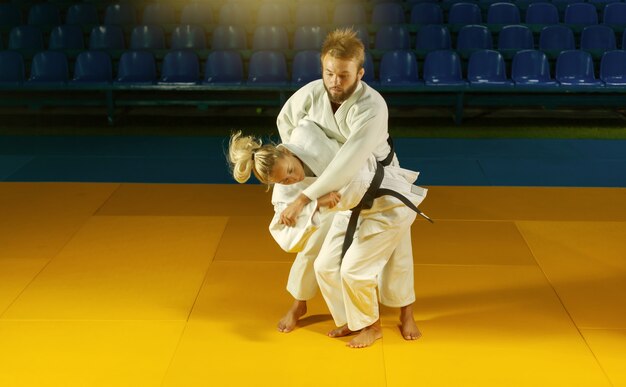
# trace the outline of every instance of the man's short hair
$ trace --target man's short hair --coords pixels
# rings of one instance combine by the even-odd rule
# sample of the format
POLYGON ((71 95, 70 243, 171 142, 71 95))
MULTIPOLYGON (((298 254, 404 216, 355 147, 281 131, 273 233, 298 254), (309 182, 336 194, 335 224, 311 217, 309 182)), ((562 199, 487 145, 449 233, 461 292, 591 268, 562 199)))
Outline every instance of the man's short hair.
POLYGON ((359 69, 363 68, 365 54, 364 52, 365 48, 362 42, 358 37, 356 32, 350 28, 345 28, 343 29, 336 29, 328 34, 322 46, 321 55, 322 61, 327 54, 332 56, 332 57, 344 60, 356 60, 359 69))

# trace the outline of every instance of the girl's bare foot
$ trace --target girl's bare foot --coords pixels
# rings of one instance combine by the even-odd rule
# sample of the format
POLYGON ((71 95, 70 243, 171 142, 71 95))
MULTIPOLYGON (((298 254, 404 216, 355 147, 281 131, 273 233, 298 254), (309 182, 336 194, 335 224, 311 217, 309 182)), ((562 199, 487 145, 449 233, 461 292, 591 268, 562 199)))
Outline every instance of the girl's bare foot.
POLYGON ((373 324, 361 330, 359 334, 348 343, 347 345, 352 348, 363 348, 372 345, 375 341, 383 337, 382 331, 379 320, 373 324))
POLYGON ((405 340, 415 340, 419 339, 422 335, 418 328, 414 319, 413 312, 413 308, 412 304, 401 308, 400 318, 401 326, 401 333, 405 340))
POLYGON ((306 301, 295 300, 290 309, 281 319, 277 325, 278 331, 285 333, 291 332, 295 327, 298 321, 302 316, 306 314, 307 308, 306 301))
POLYGON ((347 325, 347 324, 332 330, 328 333, 328 336, 333 338, 342 337, 352 334, 354 332, 350 330, 347 325))

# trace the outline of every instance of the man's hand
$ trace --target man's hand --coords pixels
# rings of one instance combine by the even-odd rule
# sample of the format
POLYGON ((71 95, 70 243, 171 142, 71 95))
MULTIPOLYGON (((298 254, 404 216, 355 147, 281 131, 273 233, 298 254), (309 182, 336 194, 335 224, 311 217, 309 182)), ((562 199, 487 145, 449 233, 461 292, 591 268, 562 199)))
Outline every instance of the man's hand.
POLYGON ((341 198, 341 196, 338 192, 334 191, 323 196, 318 199, 318 208, 323 207, 334 208, 339 202, 341 198))
POLYGON ((301 212, 304 206, 311 201, 308 197, 301 193, 296 200, 288 205, 285 209, 281 214, 279 223, 290 227, 295 226, 297 217, 301 212))

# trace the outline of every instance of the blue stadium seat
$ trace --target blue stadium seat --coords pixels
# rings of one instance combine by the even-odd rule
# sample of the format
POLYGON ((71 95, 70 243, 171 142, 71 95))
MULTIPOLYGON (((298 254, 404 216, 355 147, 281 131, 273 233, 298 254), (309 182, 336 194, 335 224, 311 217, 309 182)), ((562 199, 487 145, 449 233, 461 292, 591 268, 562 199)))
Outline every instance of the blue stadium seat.
POLYGON ((506 67, 503 56, 497 51, 493 50, 480 50, 473 52, 469 59, 468 66, 468 73, 467 78, 471 87, 513 87, 513 82, 506 77, 506 67))
POLYGON ((615 3, 608 4, 604 7, 603 16, 603 23, 607 25, 619 25, 623 26, 626 25, 626 3, 619 2, 615 3))
POLYGON ((615 33, 613 29, 605 25, 588 25, 582 31, 580 41, 580 49, 585 50, 595 50, 602 51, 615 50, 617 47, 615 33))
POLYGON ((88 26, 100 24, 96 5, 93 3, 89 3, 85 2, 83 3, 76 3, 70 6, 67 11, 66 16, 66 24, 75 25, 84 25, 88 26))
POLYGON ((600 79, 604 82, 606 86, 618 86, 622 87, 626 86, 626 50, 612 50, 604 53, 601 59, 600 66, 600 79))
POLYGON ((205 29, 199 25, 181 25, 175 27, 171 35, 171 43, 170 47, 175 50, 188 49, 207 49, 205 29))
POLYGON ((155 82, 157 78, 155 58, 151 52, 142 50, 140 51, 127 51, 122 54, 119 61, 117 77, 115 82, 124 84, 129 83, 151 84, 155 82))
POLYGON ((527 26, 519 25, 507 25, 502 28, 498 36, 498 50, 509 50, 534 49, 534 40, 532 32, 527 26))
POLYGON ((142 19, 142 25, 163 25, 172 24, 176 23, 174 11, 172 7, 168 4, 159 2, 160 3, 148 4, 144 7, 142 19))
POLYGON ((357 37, 361 40, 366 50, 370 47, 370 40, 369 33, 367 25, 358 25, 356 26, 351 26, 352 29, 357 33, 357 37))
POLYGON ((364 70, 364 74, 361 80, 367 83, 367 84, 372 85, 376 83, 375 69, 374 64, 373 58, 370 52, 366 50, 364 57, 364 62, 363 66, 364 70))
POLYGON ((20 9, 15 4, 9 3, 0 3, 0 27, 10 30, 12 28, 17 26, 22 25, 22 15, 20 9))
POLYGON ((563 86, 597 87, 602 85, 602 82, 595 77, 593 60, 590 54, 581 50, 570 50, 561 52, 557 58, 555 76, 556 80, 563 86))
POLYGON ((525 24, 551 25, 555 25, 559 23, 559 13, 557 8, 554 4, 542 2, 537 3, 533 3, 529 5, 526 11, 525 20, 525 24))
POLYGON ((309 2, 297 2, 295 13, 295 26, 314 25, 324 25, 328 23, 328 13, 326 7, 326 3, 320 2, 313 3, 309 2))
POLYGON ((245 26, 249 24, 249 10, 244 4, 240 3, 231 2, 227 2, 220 7, 219 20, 219 25, 232 25, 245 26))
POLYGON ((243 66, 243 61, 239 52, 232 50, 212 50, 208 56, 205 67, 205 77, 203 83, 212 84, 240 84, 244 81, 243 66))
POLYGON ((125 48, 124 34, 121 25, 103 25, 94 27, 93 28, 90 34, 89 45, 89 50, 95 50, 102 49, 106 50, 117 49, 117 50, 125 48))
POLYGON ((380 60, 379 81, 381 86, 414 86, 421 83, 418 76, 418 65, 416 56, 412 51, 406 50, 393 50, 385 52, 380 60))
POLYGON ((366 13, 364 5, 361 3, 344 2, 339 2, 335 4, 335 8, 333 14, 333 24, 336 26, 347 26, 354 25, 367 24, 368 22, 366 13))
POLYGON ((6 50, 8 51, 0 51, 0 84, 5 85, 17 85, 21 83, 25 80, 25 69, 24 60, 21 54, 16 51, 6 50))
POLYGON ((511 78, 517 87, 554 87, 559 86, 550 75, 550 65, 547 56, 542 51, 536 50, 523 50, 516 53, 512 61, 511 78))
POLYGON ((104 17, 104 25, 132 25, 136 24, 136 11, 134 7, 131 3, 125 2, 118 4, 111 4, 106 7, 104 17))
POLYGON ((297 26, 294 34, 293 47, 294 50, 320 50, 327 34, 325 27, 313 25, 308 26, 300 25, 302 26, 297 26))
POLYGON ((298 51, 294 56, 292 64, 292 75, 291 80, 292 84, 302 85, 317 79, 321 79, 322 77, 320 57, 320 52, 317 50, 306 50, 302 51, 298 51))
POLYGON ((247 80, 248 84, 257 85, 285 85, 288 81, 286 59, 284 53, 280 51, 266 50, 261 50, 253 53, 250 58, 249 63, 248 75, 247 80))
POLYGON ((384 25, 379 28, 376 34, 374 48, 378 50, 405 50, 410 48, 410 33, 407 27, 403 25, 384 25))
POLYGON ((424 81, 427 86, 445 86, 462 87, 467 86, 467 82, 463 79, 461 69, 461 61, 459 56, 455 51, 449 50, 440 50, 430 52, 426 57, 423 65, 424 69, 424 81))
POLYGON ((493 46, 492 36, 489 30, 486 26, 478 25, 465 25, 459 31, 457 37, 457 50, 465 52, 482 49, 491 49, 493 46))
POLYGON ((443 11, 441 7, 438 3, 425 2, 416 4, 412 7, 410 17, 410 23, 416 25, 443 24, 443 11))
POLYGON ((43 35, 41 30, 37 26, 31 25, 24 25, 15 27, 10 30, 8 48, 11 49, 21 50, 25 49, 34 50, 42 50, 44 47, 43 35))
POLYGON ((262 25, 277 25, 285 27, 291 24, 291 19, 289 9, 284 3, 270 2, 263 2, 260 6, 257 12, 256 23, 257 26, 262 25))
POLYGON ((482 23, 482 18, 481 11, 477 4, 461 2, 453 4, 450 8, 448 16, 448 24, 456 24, 463 25, 478 24, 482 23))
POLYGON ((252 49, 255 50, 285 50, 289 48, 289 41, 286 28, 282 26, 278 26, 260 25, 255 28, 253 36, 252 49))
POLYGON ((147 25, 135 26, 132 30, 130 40, 130 49, 134 50, 145 49, 151 50, 154 49, 165 49, 165 34, 163 28, 157 25, 150 24, 152 25, 147 25))
POLYGON ((511 3, 502 2, 498 2, 490 5, 487 12, 487 23, 494 24, 503 24, 507 25, 520 23, 520 13, 518 8, 515 4, 511 3))
POLYGON ((163 83, 176 83, 195 84, 200 81, 200 67, 198 58, 195 52, 188 50, 175 50, 167 53, 163 59, 160 82, 163 83))
POLYGON ((598 16, 596 8, 592 4, 586 3, 573 3, 575 4, 570 4, 565 8, 564 19, 564 24, 575 25, 589 25, 598 24, 598 16))
POLYGON ((62 49, 60 50, 73 49, 83 50, 85 47, 82 28, 78 25, 60 25, 52 29, 49 40, 48 48, 51 50, 62 49))
POLYGON ((184 6, 181 12, 180 20, 180 24, 185 25, 209 25, 213 23, 213 12, 210 4, 203 2, 192 2, 184 6))
POLYGON ((100 51, 83 51, 77 56, 74 68, 74 75, 71 83, 108 83, 112 82, 113 73, 112 66, 112 62, 110 57, 106 52, 100 51))
POLYGON ((212 34, 211 49, 218 50, 243 50, 247 49, 247 35, 245 27, 233 25, 228 26, 220 25, 215 27, 212 34))
POLYGON ((451 48, 451 35, 446 25, 427 25, 422 27, 417 31, 416 42, 416 50, 419 52, 427 52, 436 50, 449 49, 451 48))
POLYGON ((66 83, 69 79, 69 69, 67 57, 64 53, 57 51, 42 51, 34 55, 31 66, 31 73, 28 82, 33 83, 66 83))
POLYGON ((372 18, 371 23, 375 25, 402 24, 406 23, 405 12, 402 4, 393 2, 382 2, 374 5, 372 12, 372 18))
POLYGON ((539 49, 544 51, 548 50, 555 51, 571 50, 575 49, 575 41, 573 32, 569 27, 562 25, 553 25, 542 28, 539 39, 539 49))
POLYGON ((44 25, 55 26, 61 24, 61 18, 60 11, 59 7, 55 4, 50 2, 46 2, 42 3, 34 4, 30 7, 28 14, 27 23, 30 25, 44 25))

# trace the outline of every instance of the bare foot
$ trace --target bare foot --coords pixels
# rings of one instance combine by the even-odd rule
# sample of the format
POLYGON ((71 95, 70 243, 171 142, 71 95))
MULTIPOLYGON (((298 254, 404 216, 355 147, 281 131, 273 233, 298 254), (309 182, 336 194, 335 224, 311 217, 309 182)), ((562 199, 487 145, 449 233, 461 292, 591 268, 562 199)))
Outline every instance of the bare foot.
POLYGON ((302 316, 306 314, 307 308, 306 301, 295 300, 290 309, 281 319, 277 325, 278 331, 285 333, 291 332, 295 327, 298 321, 302 316))
POLYGON ((328 333, 328 336, 334 338, 347 336, 353 333, 355 333, 354 332, 350 330, 347 325, 347 324, 332 330, 328 333))
POLYGON ((373 344, 378 339, 382 338, 382 331, 379 320, 373 324, 361 330, 359 334, 346 345, 352 348, 362 348, 367 347, 373 344))
POLYGON ((400 319, 401 325, 400 329, 401 333, 405 340, 415 340, 419 339, 422 335, 416 324, 413 314, 413 308, 412 304, 401 308, 400 319))

